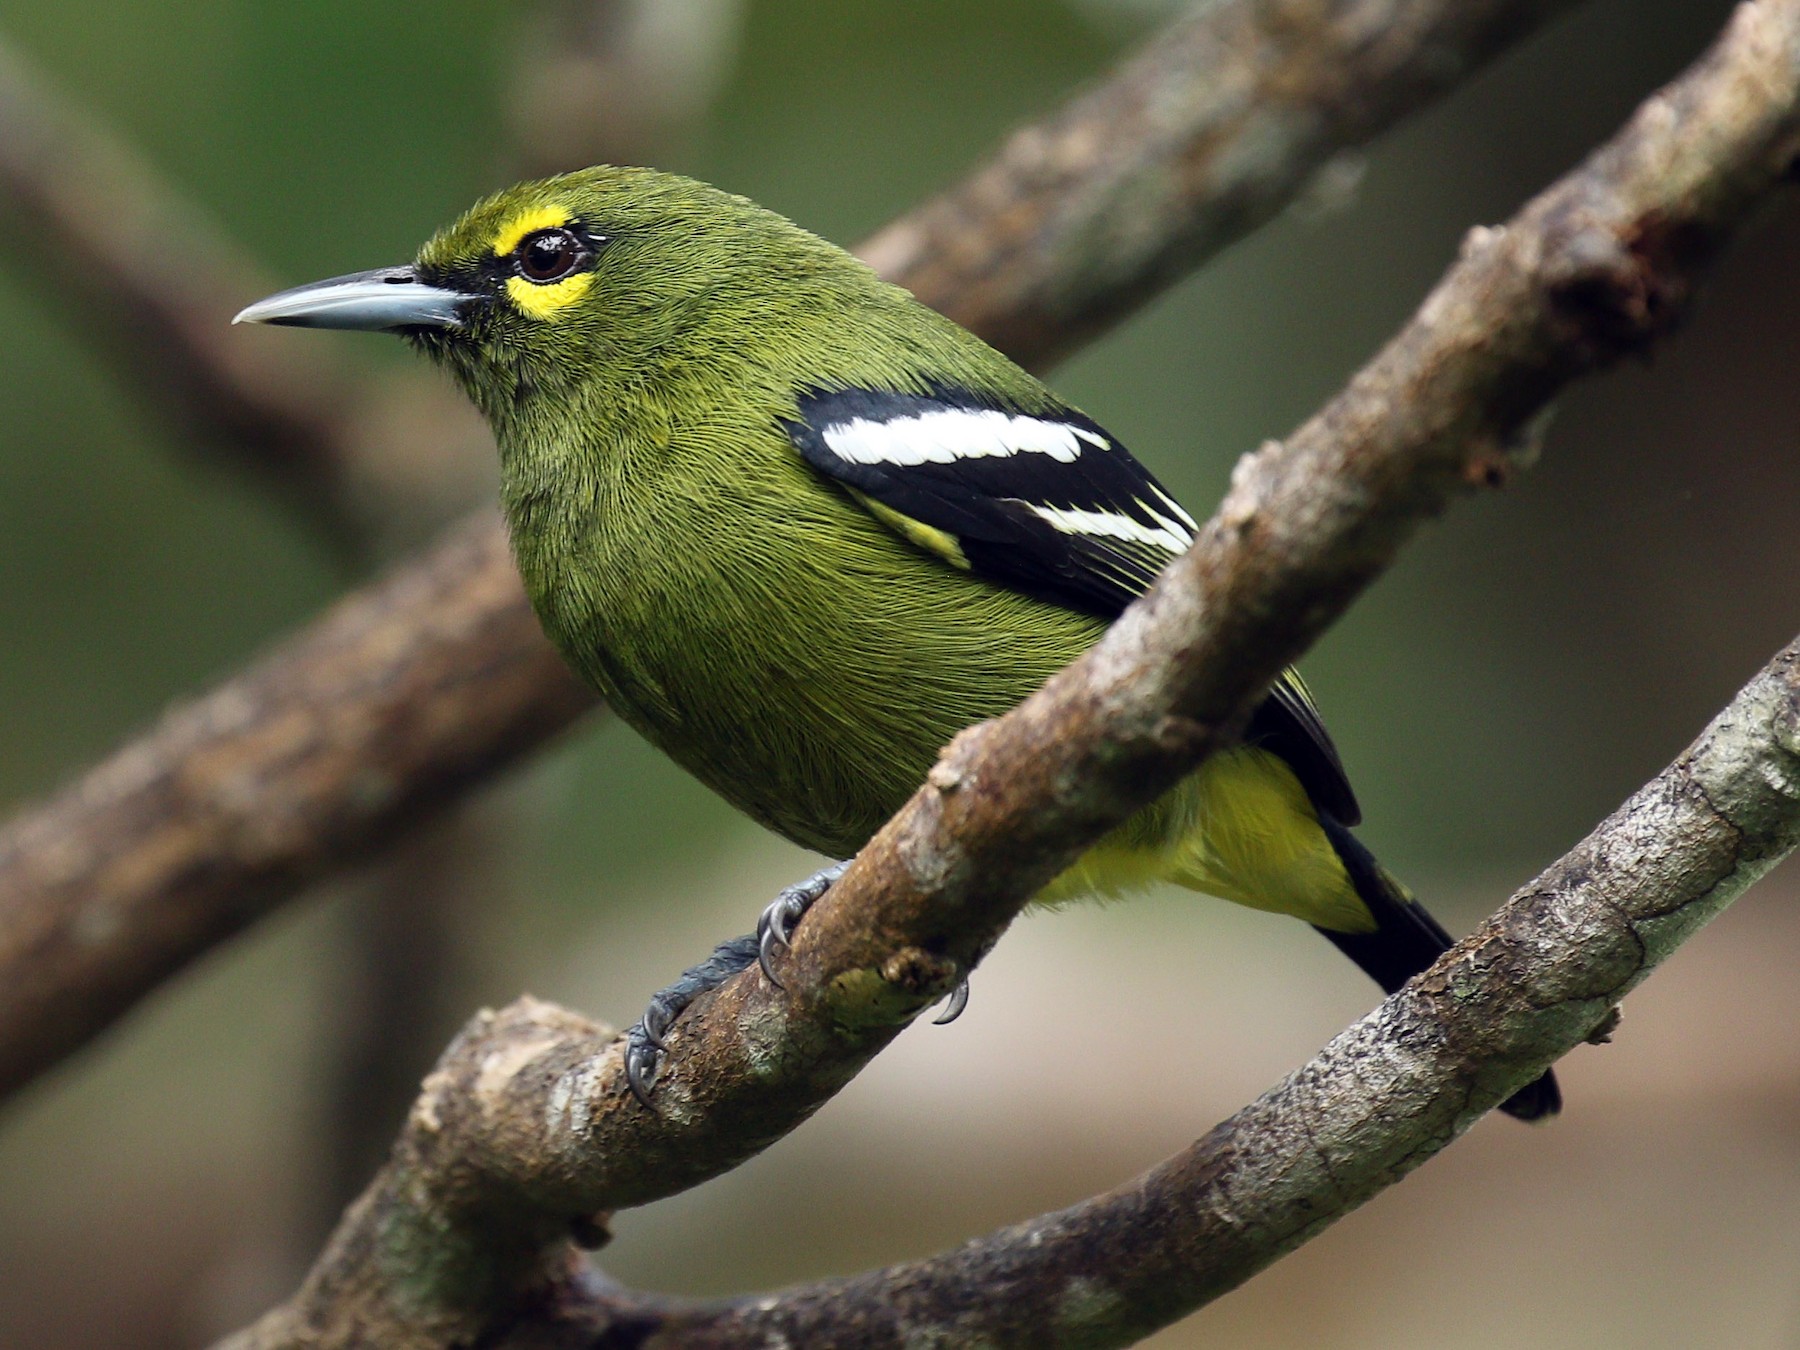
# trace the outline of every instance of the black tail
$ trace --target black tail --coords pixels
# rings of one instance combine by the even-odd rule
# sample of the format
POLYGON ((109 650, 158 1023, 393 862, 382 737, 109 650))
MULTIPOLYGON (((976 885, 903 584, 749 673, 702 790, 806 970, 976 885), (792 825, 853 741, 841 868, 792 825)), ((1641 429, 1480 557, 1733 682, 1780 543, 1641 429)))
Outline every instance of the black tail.
MULTIPOLYGON (((1431 965, 1454 942, 1440 924, 1398 884, 1349 831, 1325 813, 1320 813, 1321 825, 1345 865, 1355 889, 1375 917, 1377 929, 1370 933, 1347 933, 1317 929, 1390 994, 1431 965)), ((1533 1122, 1556 1115, 1562 1107, 1561 1093, 1553 1073, 1549 1071, 1502 1103, 1499 1109, 1516 1118, 1533 1122)))

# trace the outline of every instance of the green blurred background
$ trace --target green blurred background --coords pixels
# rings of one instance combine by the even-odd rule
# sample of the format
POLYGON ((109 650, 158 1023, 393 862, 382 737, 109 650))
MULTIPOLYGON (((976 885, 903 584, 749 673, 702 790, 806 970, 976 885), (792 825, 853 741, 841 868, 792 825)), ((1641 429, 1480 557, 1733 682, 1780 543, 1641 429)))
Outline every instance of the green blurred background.
MULTIPOLYGON (((1168 7, 1120 0, 664 1, 644 46, 645 77, 598 138, 557 143, 545 66, 579 21, 575 4, 123 1, 86 14, 50 0, 8 0, 0 33, 168 174, 285 283, 398 261, 478 193, 561 156, 628 153, 744 192, 847 244, 865 236, 1126 51, 1168 7)), ((1460 931, 1569 845, 1667 759, 1797 627, 1800 382, 1792 378, 1800 221, 1789 209, 1733 249, 1690 327, 1655 360, 1583 386, 1565 399, 1537 470, 1430 529, 1306 663, 1365 805, 1365 839, 1460 931)), ((1800 1344, 1800 1039, 1790 872, 1779 872, 1631 1000, 1618 1044, 1567 1062, 1568 1116, 1540 1132, 1499 1120, 1263 1278, 1152 1342, 1160 1346, 1789 1346, 1800 1344)), ((604 1264, 621 1279, 678 1292, 746 1291, 917 1255, 1123 1181, 1264 1088, 1374 1000, 1358 973, 1302 927, 1188 898, 1033 917, 1002 942, 955 1027, 915 1029, 813 1122, 735 1175, 619 1221, 604 1264)), ((385 1098, 341 1087, 370 882, 324 888, 173 983, 117 1030, 0 1113, 0 1347, 181 1347, 231 1328, 292 1287, 370 1139, 392 1134, 385 1098)), ((59 307, 59 277, 83 262, 46 238, 0 252, 0 804, 28 803, 324 605, 347 581, 341 563, 288 510, 145 414, 59 307)), ((1728 7, 1696 0, 1596 0, 1371 150, 1352 194, 1292 211, 1054 373, 1056 387, 1119 433, 1197 512, 1217 500, 1236 455, 1304 418, 1410 312, 1471 224, 1495 222, 1570 164, 1702 47, 1728 7)), ((528 989, 618 1023, 811 861, 739 819, 610 722, 596 720, 489 794, 451 851, 443 938, 455 951, 431 977, 431 1017, 400 1077, 413 1082, 463 1015, 528 989)), ((366 367, 406 360, 378 339, 283 335, 366 367)))

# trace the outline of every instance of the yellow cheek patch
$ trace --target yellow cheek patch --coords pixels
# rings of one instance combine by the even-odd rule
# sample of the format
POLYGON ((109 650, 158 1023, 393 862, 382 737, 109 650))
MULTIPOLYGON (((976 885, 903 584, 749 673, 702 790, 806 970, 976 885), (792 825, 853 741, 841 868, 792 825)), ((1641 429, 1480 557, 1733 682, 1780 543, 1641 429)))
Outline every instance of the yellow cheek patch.
POLYGON ((511 254, 525 236, 539 230, 555 228, 567 225, 573 217, 565 208, 558 206, 542 206, 529 209, 509 219, 492 238, 491 247, 495 257, 504 257, 511 254))
POLYGON ((576 273, 560 281, 548 285, 536 284, 517 276, 507 279, 506 290, 515 306, 525 314, 542 321, 553 321, 568 307, 583 297, 593 285, 595 273, 589 271, 576 273))

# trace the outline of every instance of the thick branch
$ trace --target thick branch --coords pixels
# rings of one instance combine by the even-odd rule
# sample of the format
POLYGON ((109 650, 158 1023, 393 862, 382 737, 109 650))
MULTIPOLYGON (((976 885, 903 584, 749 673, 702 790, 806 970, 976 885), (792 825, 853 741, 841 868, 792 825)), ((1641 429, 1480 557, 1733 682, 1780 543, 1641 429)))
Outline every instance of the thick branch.
POLYGON ((1249 3, 1202 4, 1157 37, 1108 81, 1073 101, 1059 115, 1016 132, 996 157, 953 189, 875 235, 862 252, 872 263, 945 300, 937 306, 1027 364, 1048 362, 1120 319, 1155 291, 1280 212, 1323 166, 1466 78, 1494 55, 1572 4, 1567 0, 1255 0, 1249 3), (1055 266, 1019 266, 1022 258, 1056 259, 1055 266))
POLYGON ((298 881, 344 859, 346 839, 372 840, 494 772, 498 747, 551 735, 592 702, 539 633, 533 615, 520 605, 504 542, 490 516, 460 529, 421 560, 334 607, 320 621, 211 695, 171 715, 139 743, 85 778, 51 809, 16 821, 0 835, 0 944, 6 975, 0 982, 0 1023, 6 1035, 0 1082, 10 1087, 80 1044, 195 951, 241 928, 298 881))
MULTIPOLYGON (((341 667, 330 707, 301 671, 286 679, 278 663, 253 676, 267 692, 258 723, 242 720, 234 682, 183 713, 184 736, 155 735, 126 749, 0 835, 0 1094, 17 1086, 89 1039, 164 976, 292 894, 303 881, 368 853, 408 821, 477 777, 441 769, 445 762, 496 767, 536 748, 579 710, 528 614, 492 521, 425 555, 366 601, 388 617, 391 648, 364 650, 370 668, 341 667), (246 796, 159 792, 154 785, 192 776, 181 755, 200 765, 235 760, 242 740, 289 734, 300 744, 324 744, 329 721, 366 727, 368 744, 353 773, 318 773, 305 755, 269 765, 270 777, 246 796), (413 650, 434 652, 463 672, 458 697, 481 714, 471 723, 433 723, 414 760, 385 763, 376 749, 421 730, 406 706, 380 696, 387 682, 404 675, 387 657, 413 650), (466 626, 453 654, 436 612, 388 606, 384 595, 432 595, 451 607, 492 605, 491 622, 466 626), (241 838, 258 835, 260 813, 293 796, 314 804, 280 845, 242 850, 241 838), (190 839, 193 858, 205 860, 205 887, 163 864, 167 838, 190 839), (121 926, 99 945, 87 939, 84 916, 99 911, 121 926), (384 785, 372 798, 361 790, 366 780, 384 785)), ((1086 157, 1087 174, 1045 179, 1027 133, 981 174, 980 202, 897 230, 915 259, 966 247, 974 235, 1016 236, 1022 222, 1079 216, 1093 229, 1138 230, 1146 240, 1190 234, 1189 219, 1210 219, 1213 177, 1186 178, 1183 193, 1169 194, 1177 166, 1207 147, 1237 146, 1217 164, 1248 157, 1293 189, 1336 142, 1293 140, 1264 160, 1254 111, 1229 124, 1190 92, 1211 73, 1182 66, 1157 47, 1056 121, 1056 143, 1080 144, 1083 126, 1108 155, 1086 157), (1140 136, 1153 138, 1156 153, 1130 155, 1128 174, 1111 166, 1140 136), (1150 121, 1156 109, 1187 106, 1189 122, 1150 121), (1163 206, 1147 224, 1140 205, 1151 182, 1163 206)), ((1257 32, 1259 63, 1325 73, 1368 43, 1369 24, 1394 23, 1383 64, 1352 69, 1397 80, 1412 92, 1403 99, 1325 79, 1284 88, 1281 105, 1322 119, 1354 97, 1383 107, 1390 121, 1446 85, 1445 70, 1468 71, 1552 7, 1539 0, 1506 5, 1468 0, 1350 0, 1298 7, 1269 0, 1210 5, 1181 29, 1190 60, 1230 51, 1201 33, 1257 32), (1453 17, 1470 11, 1489 16, 1479 23, 1453 17)), ((1117 313, 1120 287, 1139 299, 1169 272, 1162 248, 1140 250, 1140 273, 1083 273, 1093 259, 1067 247, 1024 248, 1016 240, 995 254, 987 280, 1020 296, 1056 293, 1058 310, 1032 321, 1027 355, 1064 349, 1102 313, 1117 313)), ((897 260, 888 272, 931 304, 955 312, 961 281, 897 260)), ((1229 228, 1214 222, 1181 247, 1188 263, 1229 240, 1229 228)), ((14 154, 37 192, 50 187, 49 164, 14 154)), ((1005 313, 992 307, 972 321, 988 336, 1001 336, 1005 313)), ((0 118, 0 163, 8 140, 0 118)), ((1255 221, 1237 212, 1237 229, 1255 221)))
MULTIPOLYGON (((1310 1062, 1185 1151, 1108 1194, 986 1236, 929 1259, 724 1305, 658 1298, 574 1282, 509 1345, 708 1349, 782 1344, 857 1347, 914 1344, 1125 1345, 1184 1316, 1242 1283, 1435 1155, 1513 1088, 1607 1024, 1614 1005, 1694 932, 1800 844, 1800 641, 1781 652, 1678 759, 1422 978, 1338 1036, 1310 1062)), ((520 1004, 500 1015, 545 1025, 542 1009, 520 1004)))
MULTIPOLYGON (((431 1345, 532 1330, 580 1297, 563 1231, 580 1216, 659 1198, 727 1168, 806 1116, 986 950, 1025 901, 1091 842, 1222 744, 1274 675, 1381 569, 1419 522, 1505 469, 1526 428, 1570 378, 1644 346, 1674 319, 1705 258, 1790 169, 1800 143, 1800 0, 1744 4, 1720 43, 1682 79, 1646 104, 1616 139, 1500 229, 1480 231, 1410 324, 1336 399, 1289 440, 1246 458, 1227 500, 1193 547, 1095 648, 1010 715, 960 735, 921 789, 807 917, 778 990, 751 970, 690 1011, 677 1028, 654 1114, 625 1092, 618 1042, 571 1015, 530 1002, 474 1022, 433 1074, 390 1163, 350 1214, 295 1302, 246 1335, 241 1346, 360 1343, 431 1345)), ((1549 881, 1290 1082, 1196 1152, 1090 1212, 1132 1230, 1139 1262, 1114 1285, 1087 1229, 1063 1217, 1007 1235, 969 1259, 997 1304, 1021 1261, 1043 1274, 1057 1301, 1009 1308, 1048 1343, 1119 1344, 1239 1280, 1433 1151, 1601 1024, 1615 995, 1794 841, 1800 828, 1800 731, 1788 653, 1684 760, 1569 860, 1567 888, 1549 881), (1147 1209, 1151 1195, 1207 1202, 1194 1230, 1161 1230, 1147 1209), (1246 1235, 1236 1254, 1208 1267, 1203 1246, 1225 1230, 1246 1235), (1308 1096, 1329 1072, 1362 1087, 1345 1102, 1308 1096), (1272 1171, 1233 1171, 1263 1133, 1272 1171), (1259 1186, 1271 1205, 1245 1224, 1259 1186)), ((910 1275, 876 1301, 839 1304, 846 1315, 906 1316, 910 1275)), ((934 1315, 977 1321, 952 1258, 934 1315)), ((891 1344, 891 1329, 839 1325, 826 1342, 891 1344)))

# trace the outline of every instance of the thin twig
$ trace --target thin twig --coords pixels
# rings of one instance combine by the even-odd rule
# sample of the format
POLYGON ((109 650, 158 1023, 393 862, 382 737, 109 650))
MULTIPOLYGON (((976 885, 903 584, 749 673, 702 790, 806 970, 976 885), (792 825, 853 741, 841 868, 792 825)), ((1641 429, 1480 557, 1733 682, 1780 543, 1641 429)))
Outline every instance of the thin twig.
POLYGON ((27 283, 53 285, 56 310, 113 355, 115 367, 131 374, 138 393, 187 434, 210 446, 256 447, 251 465, 337 538, 339 513, 332 504, 343 487, 340 418, 349 386, 317 352, 276 364, 267 344, 236 341, 228 322, 244 296, 266 286, 266 277, 202 213, 167 189, 141 160, 59 96, 10 46, 0 42, 0 241, 17 259, 16 274, 27 283), (82 265, 47 267, 48 258, 78 256, 82 265))
POLYGON ((594 163, 660 163, 696 130, 731 71, 746 0, 690 0, 673 6, 665 0, 544 0, 527 25, 509 82, 506 116, 525 174, 536 177, 594 163))
MULTIPOLYGON (((494 520, 483 517, 402 569, 359 602, 384 616, 385 646, 338 652, 331 681, 306 666, 306 653, 333 647, 330 619, 254 672, 215 691, 0 832, 0 1096, 87 1041, 175 969, 291 896, 302 883, 372 852, 409 821, 445 803, 492 771, 533 751, 584 708, 535 628, 494 520), (461 675, 432 720, 387 695, 415 658, 418 681, 430 685, 441 663, 461 675), (326 773, 307 754, 261 759, 254 748, 270 740, 329 746, 333 724, 363 727, 368 744, 332 757, 326 773), (487 621, 450 630, 424 601, 409 610, 404 596, 426 597, 449 613, 480 611, 487 621), (247 750, 266 776, 216 780, 207 766, 244 761, 247 750), (243 717, 245 682, 257 691, 258 720, 243 717), (271 812, 293 828, 264 830, 271 812), (405 757, 385 753, 396 740, 410 747, 405 757)), ((1162 157, 1131 156, 1132 175, 1116 175, 1105 156, 1088 156, 1092 177, 1043 178, 1029 135, 1021 134, 981 174, 981 202, 901 232, 918 258, 965 246, 969 234, 1017 232, 1019 222, 1069 217, 1075 197, 1091 230, 1119 220, 1172 237, 1187 231, 1189 218, 1210 218, 1213 178, 1186 179, 1185 194, 1167 195, 1176 165, 1208 146, 1215 160, 1262 163, 1264 179, 1298 186, 1337 142, 1264 136, 1270 125, 1243 108, 1226 120, 1187 95, 1210 74, 1157 59, 1127 65, 1114 80, 1132 92, 1087 94, 1097 145, 1124 149, 1149 132, 1112 108, 1156 110, 1182 100, 1193 112, 1185 140, 1166 121, 1154 123, 1162 157), (1153 181, 1164 206, 1146 218, 1140 188, 1153 181)), ((1551 8, 1540 0, 1335 0, 1237 0, 1206 6, 1191 23, 1229 33, 1245 26, 1244 13, 1286 16, 1264 24, 1262 67, 1284 50, 1295 81, 1281 90, 1281 120, 1311 105, 1323 119, 1353 96, 1382 107, 1392 122, 1501 50, 1551 8), (1409 95, 1397 99, 1341 80, 1338 68, 1400 82, 1409 95), (1356 58, 1389 18, 1396 37, 1376 44, 1390 55, 1375 68, 1356 58), (1435 13, 1436 23, 1397 17, 1435 13)), ((1082 250, 1053 246, 1047 225, 1043 250, 1009 246, 992 265, 1017 271, 1016 294, 1058 293, 1059 307, 1032 321, 1036 353, 1066 350, 1100 313, 1116 313, 1120 286, 1142 299, 1151 274, 1085 276, 1082 250)), ((955 310, 953 282, 892 262, 889 273, 935 306, 955 310)), ((1183 248, 1190 265, 1256 220, 1237 213, 1183 248)), ((1080 119, 1058 118, 1057 143, 1080 143, 1080 119)), ((1138 254, 1159 281, 1170 277, 1158 248, 1138 254)), ((1006 315, 992 308, 976 327, 993 337, 1006 315)), ((1183 47, 1197 57, 1218 47, 1195 37, 1183 47)))
MULTIPOLYGON (((566 1234, 586 1216, 666 1196, 729 1168, 800 1122, 983 954, 1026 900, 1097 838, 1223 743, 1275 674, 1381 570, 1420 522, 1514 466, 1547 402, 1572 379, 1642 349, 1671 326, 1712 252, 1789 174, 1800 145, 1800 0, 1742 4, 1719 44, 1678 81, 1646 103, 1619 136, 1498 230, 1479 230, 1411 322, 1330 404, 1289 439, 1246 458, 1222 507, 1192 548, 1094 649, 1012 713, 960 735, 918 792, 807 917, 778 990, 752 969, 695 1006, 677 1027, 653 1113, 625 1090, 619 1040, 570 1013, 528 1000, 473 1021, 430 1078, 389 1164, 351 1211, 296 1299, 232 1342, 236 1350, 337 1345, 547 1344, 568 1309, 593 1302, 566 1234)), ((764 1344, 790 1326, 815 1343, 1123 1344, 1241 1280, 1415 1165, 1605 1022, 1614 999, 1800 839, 1800 675, 1790 648, 1681 760, 1489 925, 1260 1103, 1134 1187, 931 1263, 873 1277, 860 1298, 841 1285, 735 1310, 751 1339, 722 1334, 713 1344, 764 1344)), ((637 1345, 655 1330, 642 1299, 619 1300, 637 1345)), ((695 1343, 684 1326, 663 1343, 695 1343)))

